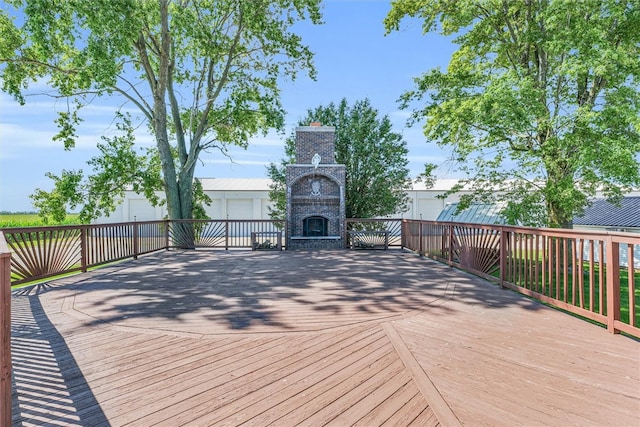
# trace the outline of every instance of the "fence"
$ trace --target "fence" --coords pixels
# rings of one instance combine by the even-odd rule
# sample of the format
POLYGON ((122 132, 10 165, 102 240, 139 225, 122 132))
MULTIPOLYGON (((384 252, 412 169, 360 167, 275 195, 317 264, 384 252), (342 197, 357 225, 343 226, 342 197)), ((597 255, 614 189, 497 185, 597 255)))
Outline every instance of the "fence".
POLYGON ((85 271, 92 267, 128 258, 135 258, 143 254, 167 248, 166 221, 151 221, 149 222, 121 223, 98 225, 10 228, 2 230, 10 250, 13 254, 11 262, 11 283, 15 285, 66 273, 85 271))
POLYGON ((286 229, 284 221, 258 220, 165 220, 93 225, 11 228, 1 230, 13 255, 11 259, 11 284, 16 285, 63 274, 81 271, 104 264, 129 258, 135 258, 146 253, 173 248, 213 248, 218 249, 251 248, 251 232, 272 232, 286 229))
POLYGON ((286 227, 286 222, 282 220, 175 220, 168 222, 168 247, 179 248, 217 248, 227 250, 233 248, 252 248, 251 233, 271 233, 280 232, 285 233, 286 227))
POLYGON ((0 232, 0 304, 1 308, 0 315, 0 416, 0 425, 7 426, 11 425, 12 419, 11 412, 12 404, 11 337, 11 279, 10 275, 11 267, 11 253, 6 244, 4 236, 0 232))
POLYGON ((487 225, 409 220, 403 220, 402 246, 426 256, 466 270, 548 304, 589 319, 606 325, 609 331, 616 333, 621 331, 636 336, 640 336, 640 249, 640 236, 631 233, 601 232, 487 225))
MULTIPOLYGON (((402 229, 402 219, 372 219, 350 218, 346 220, 346 230, 345 247, 351 247, 351 240, 352 232, 372 232, 385 231, 388 237, 388 247, 402 247, 402 241, 401 237, 402 229)), ((377 243, 374 236, 374 241, 371 243, 377 243)))
MULTIPOLYGON (((349 247, 351 235, 371 235, 372 239, 384 237, 388 239, 388 246, 404 247, 431 258, 454 265, 549 304, 606 325, 611 332, 623 331, 640 337, 640 236, 629 233, 601 232, 502 226, 395 219, 346 219, 345 247, 349 247)), ((166 220, 140 222, 73 226, 11 228, 2 230, 10 256, 4 257, 2 262, 10 264, 10 284, 16 285, 67 273, 83 271, 96 266, 156 251, 174 248, 206 248, 227 249, 252 247, 251 235, 257 233, 267 234, 286 231, 286 221, 258 220, 166 220)))
MULTIPOLYGON (((83 271, 96 266, 161 250, 177 248, 212 248, 217 249, 252 248, 251 234, 274 234, 281 231, 283 237, 282 241, 286 243, 286 222, 281 220, 164 220, 93 225, 12 228, 1 230, 7 240, 10 250, 14 255, 11 262, 11 284, 16 285, 68 273, 83 271)), ((374 220, 370 219, 347 219, 346 230, 385 230, 389 237, 389 246, 401 247, 401 219, 374 220)), ((345 247, 349 245, 347 233, 345 247)))

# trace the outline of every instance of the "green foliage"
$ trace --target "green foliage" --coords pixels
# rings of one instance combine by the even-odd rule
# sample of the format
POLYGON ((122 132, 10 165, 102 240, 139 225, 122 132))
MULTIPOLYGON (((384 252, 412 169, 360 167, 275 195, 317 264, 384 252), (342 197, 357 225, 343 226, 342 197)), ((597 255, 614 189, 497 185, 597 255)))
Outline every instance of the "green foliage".
MULTIPOLYGON (((287 154, 287 160, 282 160, 280 165, 276 165, 275 163, 270 163, 267 168, 267 174, 271 179, 272 181, 270 185, 269 197, 272 204, 269 208, 269 214, 272 219, 286 219, 286 165, 294 162, 293 155, 287 154)), ((286 142, 286 151, 290 146, 291 136, 286 142)))
POLYGON ((5 228, 11 228, 34 227, 60 225, 77 225, 82 223, 79 218, 79 214, 67 214, 63 222, 45 221, 36 213, 16 213, 0 212, 0 229, 5 228))
POLYGON ((506 202, 509 221, 526 224, 570 227, 574 215, 581 213, 598 191, 614 201, 632 188, 640 186, 640 93, 637 88, 640 78, 640 8, 637 1, 592 0, 579 2, 557 1, 524 2, 520 1, 453 2, 438 0, 396 0, 385 21, 387 31, 399 30, 401 21, 407 16, 422 19, 424 31, 457 36, 454 40, 459 46, 446 70, 432 69, 415 80, 416 88, 402 95, 403 108, 414 107, 413 121, 424 121, 425 136, 441 145, 452 147, 455 159, 466 174, 476 200, 501 200, 506 202))
POLYGON ((74 210, 80 206, 79 219, 83 222, 88 222, 102 215, 107 215, 115 210, 116 204, 124 198, 125 190, 129 189, 142 194, 154 205, 162 203, 155 192, 163 189, 163 183, 161 179, 159 159, 154 150, 148 150, 146 154, 136 154, 134 130, 128 117, 122 117, 123 123, 116 125, 122 134, 112 138, 102 137, 103 142, 98 144, 101 155, 91 159, 88 163, 92 168, 92 174, 85 178, 82 170, 74 171, 63 170, 61 176, 56 176, 51 173, 46 175, 54 181, 54 189, 48 192, 38 189, 30 196, 36 209, 46 223, 50 221, 62 222, 67 214, 67 209, 74 210))
MULTIPOLYGON (((406 142, 402 138, 401 134, 394 132, 388 116, 380 117, 378 111, 372 107, 369 100, 358 101, 351 107, 344 98, 338 105, 333 103, 308 110, 305 117, 298 124, 303 127, 313 121, 318 121, 327 126, 335 126, 335 158, 337 163, 346 165, 346 214, 348 218, 370 218, 389 215, 406 210, 407 197, 406 192, 410 187, 406 142)), ((273 182, 269 196, 274 204, 269 215, 275 219, 283 219, 286 214, 286 165, 295 162, 295 132, 286 139, 285 158, 279 166, 272 163, 268 168, 268 174, 273 182)))
POLYGON ((207 195, 204 192, 202 184, 199 179, 194 179, 194 198, 193 219, 210 219, 206 213, 205 205, 209 206, 212 202, 211 198, 207 195))
MULTIPOLYGON (((74 146, 78 127, 81 123, 80 109, 97 97, 110 96, 136 107, 155 138, 157 162, 160 166, 169 217, 173 219, 193 218, 195 202, 200 196, 194 194, 194 173, 197 162, 203 151, 218 150, 226 154, 228 145, 246 146, 250 137, 258 133, 282 127, 284 114, 280 101, 280 82, 295 78, 300 71, 307 71, 313 78, 312 53, 291 29, 297 21, 307 19, 320 23, 320 0, 204 0, 193 2, 162 0, 151 2, 128 0, 63 1, 43 0, 8 0, 0 14, 0 74, 2 89, 24 104, 24 93, 32 82, 45 79, 59 98, 68 98, 67 109, 60 112, 56 121, 59 131, 54 139, 62 141, 68 150, 74 146)), ((124 176, 137 178, 133 181, 113 177, 81 178, 81 172, 65 171, 61 177, 53 177, 59 201, 47 207, 46 216, 61 214, 64 196, 70 204, 83 201, 76 196, 87 193, 91 185, 111 189, 83 211, 87 216, 113 207, 114 199, 126 185, 139 186, 148 196, 157 188, 155 176, 140 180, 145 171, 134 174, 129 165, 115 165, 114 160, 132 159, 132 150, 120 145, 101 150, 111 158, 92 159, 93 166, 102 171, 108 165, 126 169, 124 176), (84 187, 72 191, 71 185, 84 187)), ((36 193, 33 198, 38 201, 46 199, 44 194, 36 193)))

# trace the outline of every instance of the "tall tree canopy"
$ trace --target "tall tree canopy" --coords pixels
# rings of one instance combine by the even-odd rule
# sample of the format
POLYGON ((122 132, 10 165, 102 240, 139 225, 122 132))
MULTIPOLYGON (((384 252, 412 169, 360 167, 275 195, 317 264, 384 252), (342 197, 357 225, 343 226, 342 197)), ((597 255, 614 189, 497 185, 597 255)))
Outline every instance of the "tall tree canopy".
POLYGON ((534 225, 571 227, 573 216, 581 213, 598 190, 614 200, 632 187, 640 185, 639 157, 640 149, 640 5, 637 0, 587 0, 583 1, 521 0, 454 1, 448 0, 395 0, 385 22, 387 32, 399 29, 404 17, 423 19, 423 30, 449 36, 454 35, 459 48, 453 55, 446 71, 434 68, 415 80, 416 88, 400 97, 404 108, 414 107, 413 120, 425 120, 424 131, 427 137, 441 145, 452 147, 453 156, 467 176, 475 198, 502 199, 507 202, 506 214, 510 221, 534 225))
MULTIPOLYGON (((85 182, 85 186, 107 197, 122 193, 125 184, 139 186, 141 190, 154 190, 159 181, 149 178, 158 158, 170 219, 192 218, 194 206, 194 174, 198 159, 203 152, 216 149, 225 154, 229 143, 246 147, 249 138, 259 132, 282 127, 284 114, 280 101, 279 84, 286 78, 294 79, 299 71, 307 71, 313 77, 312 53, 291 29, 298 20, 309 19, 314 23, 320 23, 320 0, 95 0, 89 1, 7 0, 0 16, 0 75, 3 89, 23 104, 28 84, 45 79, 58 97, 69 98, 68 109, 60 112, 56 121, 60 131, 54 139, 61 140, 67 149, 74 146, 81 109, 96 97, 118 97, 139 110, 155 138, 157 153, 132 158, 130 123, 124 127, 124 135, 104 145, 102 151, 112 156, 103 162, 93 159, 93 165, 103 172, 100 179, 85 182), (129 167, 111 167, 128 161, 141 166, 142 172, 131 171, 129 167), (101 187, 90 186, 101 182, 101 187)), ((61 177, 54 177, 57 191, 51 197, 60 208, 63 195, 72 196, 68 201, 78 200, 81 172, 65 171, 61 177)), ((96 207, 104 209, 113 206, 113 201, 97 199, 96 207)), ((46 192, 33 195, 37 203, 48 204, 46 192)))
MULTIPOLYGON (((299 126, 306 126, 315 121, 320 122, 325 126, 335 126, 335 163, 346 165, 346 217, 351 218, 370 218, 389 215, 406 210, 407 195, 411 182, 409 175, 406 143, 401 134, 394 132, 388 116, 380 116, 377 110, 372 107, 368 99, 358 101, 350 107, 345 98, 337 105, 333 103, 307 110, 306 116, 299 121, 299 126)), ((268 174, 273 181, 270 197, 275 204, 270 213, 272 218, 286 218, 285 179, 286 164, 295 163, 295 132, 286 139, 285 148, 285 159, 278 165, 272 163, 268 168, 268 174)))

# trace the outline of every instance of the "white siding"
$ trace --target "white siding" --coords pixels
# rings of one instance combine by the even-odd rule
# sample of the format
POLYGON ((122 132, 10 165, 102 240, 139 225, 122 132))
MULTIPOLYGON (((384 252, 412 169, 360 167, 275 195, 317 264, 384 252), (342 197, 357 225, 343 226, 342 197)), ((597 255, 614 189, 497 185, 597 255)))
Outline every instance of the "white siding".
POLYGON ((223 214, 223 207, 224 199, 218 198, 212 198, 212 203, 208 206, 205 205, 205 210, 208 217, 212 219, 224 219, 225 217, 223 214))
POLYGON ((129 199, 129 209, 128 220, 145 221, 160 219, 161 218, 157 218, 156 212, 156 208, 151 205, 146 199, 129 199))
POLYGON ((227 199, 227 214, 229 219, 261 219, 254 217, 253 201, 252 199, 227 199))
POLYGON ((444 201, 440 199, 428 198, 420 198, 416 200, 417 204, 417 207, 414 218, 418 219, 429 220, 435 220, 439 214, 442 210, 444 201))

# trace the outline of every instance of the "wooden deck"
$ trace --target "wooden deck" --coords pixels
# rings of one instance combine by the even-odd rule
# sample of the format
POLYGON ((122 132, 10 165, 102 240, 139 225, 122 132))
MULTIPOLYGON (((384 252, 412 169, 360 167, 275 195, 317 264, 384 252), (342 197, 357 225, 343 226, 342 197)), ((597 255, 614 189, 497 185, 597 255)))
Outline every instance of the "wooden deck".
POLYGON ((294 252, 200 251, 160 253, 16 292, 12 301, 14 385, 13 425, 106 426, 171 426, 416 425, 555 425, 640 426, 640 342, 605 330, 448 267, 400 250, 382 251, 307 251, 294 252))

